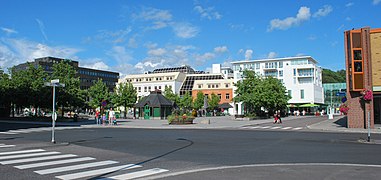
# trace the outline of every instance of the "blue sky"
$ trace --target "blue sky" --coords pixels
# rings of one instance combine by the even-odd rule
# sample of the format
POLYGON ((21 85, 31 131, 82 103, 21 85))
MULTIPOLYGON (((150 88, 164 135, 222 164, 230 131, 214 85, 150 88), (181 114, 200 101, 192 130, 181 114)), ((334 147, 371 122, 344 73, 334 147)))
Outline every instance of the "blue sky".
POLYGON ((335 1, 303 0, 284 1, 278 0, 254 1, 242 0, 92 0, 38 0, 34 1, 16 0, 1 0, 0 11, 0 67, 4 69, 39 57, 52 56, 76 60, 80 62, 80 66, 115 71, 125 74, 140 73, 162 67, 172 67, 187 64, 198 70, 207 70, 215 63, 220 63, 228 66, 229 62, 248 59, 255 59, 309 55, 315 58, 323 68, 337 70, 345 68, 344 58, 343 31, 368 26, 372 28, 381 28, 381 0, 339 0, 335 1))

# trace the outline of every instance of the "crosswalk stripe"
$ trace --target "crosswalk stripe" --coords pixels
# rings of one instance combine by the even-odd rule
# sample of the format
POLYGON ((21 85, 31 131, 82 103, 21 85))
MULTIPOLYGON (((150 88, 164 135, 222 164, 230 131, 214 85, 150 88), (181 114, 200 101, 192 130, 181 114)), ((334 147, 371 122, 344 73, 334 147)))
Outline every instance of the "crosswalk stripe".
POLYGON ((78 155, 70 154, 66 154, 64 155, 48 156, 39 157, 35 158, 20 159, 5 161, 0 162, 0 164, 6 165, 7 164, 12 164, 21 163, 37 161, 48 160, 54 159, 67 158, 71 157, 75 157, 78 155))
POLYGON ((52 161, 45 162, 39 163, 30 164, 24 165, 14 166, 15 168, 22 169, 26 169, 40 167, 48 166, 52 165, 63 164, 75 162, 80 162, 84 161, 95 160, 95 158, 89 157, 85 157, 81 158, 78 158, 62 160, 52 161))
POLYGON ((272 127, 270 126, 266 126, 262 127, 259 128, 263 129, 266 129, 272 127))
POLYGON ((25 150, 17 151, 3 152, 0 153, 0 156, 3 155, 19 154, 26 153, 39 152, 46 151, 42 149, 32 149, 30 150, 25 150))
POLYGON ((283 127, 285 128, 281 128, 284 130, 291 129, 293 127, 283 127))
POLYGON ((269 128, 272 129, 278 129, 282 127, 271 127, 273 128, 269 128))
POLYGON ((42 170, 34 171, 35 172, 42 175, 55 173, 69 171, 81 169, 83 169, 87 168, 100 166, 114 164, 119 162, 115 161, 101 161, 99 162, 89 163, 76 165, 60 167, 56 168, 46 169, 42 170))
POLYGON ((261 127, 259 126, 253 126, 255 127, 251 127, 251 129, 256 129, 261 127))
POLYGON ((13 135, 18 133, 6 132, 0 132, 0 134, 6 134, 13 135))
POLYGON ((143 166, 132 164, 126 164, 128 165, 124 165, 113 167, 107 168, 94 170, 82 172, 70 174, 63 175, 54 177, 64 180, 79 179, 85 177, 93 176, 97 175, 110 173, 115 171, 131 169, 136 168, 142 167, 143 166))
POLYGON ((45 152, 41 153, 36 153, 26 154, 16 155, 4 156, 0 157, 0 160, 8 159, 21 158, 27 157, 40 156, 47 155, 58 154, 61 152, 45 152))
POLYGON ((293 128, 293 130, 299 130, 304 128, 301 127, 296 127, 298 128, 293 128))
POLYGON ((0 145, 0 149, 1 148, 14 147, 16 145, 0 145))
POLYGON ((169 170, 157 168, 153 168, 155 169, 151 169, 140 171, 124 174, 111 177, 104 179, 111 179, 122 180, 126 180, 130 179, 139 178, 152 175, 169 171, 169 170))

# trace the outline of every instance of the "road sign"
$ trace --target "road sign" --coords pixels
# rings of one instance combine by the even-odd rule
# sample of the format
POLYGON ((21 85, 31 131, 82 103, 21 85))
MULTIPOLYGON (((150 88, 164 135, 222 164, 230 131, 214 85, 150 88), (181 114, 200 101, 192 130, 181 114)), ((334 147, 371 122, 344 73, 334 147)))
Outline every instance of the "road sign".
POLYGON ((103 108, 104 107, 107 106, 107 101, 103 100, 102 103, 103 108))
POLYGON ((346 96, 346 92, 338 92, 337 91, 336 96, 346 96))

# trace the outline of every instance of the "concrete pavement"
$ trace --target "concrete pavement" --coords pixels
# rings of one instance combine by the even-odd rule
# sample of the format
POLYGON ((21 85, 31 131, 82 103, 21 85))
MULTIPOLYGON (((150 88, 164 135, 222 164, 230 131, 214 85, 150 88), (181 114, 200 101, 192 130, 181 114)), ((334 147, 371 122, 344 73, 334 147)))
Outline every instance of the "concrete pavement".
MULTIPOLYGON (((133 119, 118 119, 118 126, 102 126, 100 127, 130 128, 137 128, 160 129, 233 129, 247 126, 251 126, 263 124, 268 123, 272 123, 273 119, 250 120, 240 119, 236 119, 232 116, 220 116, 218 117, 199 117, 194 120, 194 124, 174 125, 169 125, 167 120, 155 120, 133 119)), ((334 119, 329 119, 326 115, 325 118, 317 123, 307 126, 308 129, 321 131, 334 132, 359 133, 366 133, 369 131, 367 129, 357 128, 347 128, 346 123, 345 116, 334 116, 334 119)), ((298 119, 316 118, 320 118, 322 117, 308 116, 291 116, 282 118, 282 121, 288 121, 298 119)), ((371 133, 381 134, 381 125, 376 125, 374 129, 371 129, 371 133)), ((99 127, 101 125, 92 124, 90 125, 81 125, 88 127, 99 127)))

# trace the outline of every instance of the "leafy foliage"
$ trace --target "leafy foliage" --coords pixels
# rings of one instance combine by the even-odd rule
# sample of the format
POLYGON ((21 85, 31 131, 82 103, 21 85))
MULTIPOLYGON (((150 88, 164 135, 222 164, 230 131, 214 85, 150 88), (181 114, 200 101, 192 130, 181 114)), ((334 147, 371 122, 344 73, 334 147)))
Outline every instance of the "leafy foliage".
POLYGON ((335 72, 331 70, 327 69, 323 69, 322 74, 322 83, 345 83, 346 81, 346 71, 344 70, 340 70, 335 72))
POLYGON ((172 90, 173 89, 167 86, 166 88, 165 86, 164 94, 163 94, 165 97, 179 105, 180 103, 180 99, 179 95, 174 93, 172 90))
POLYGON ((98 79, 98 81, 92 86, 88 89, 88 93, 91 98, 90 102, 89 100, 89 105, 94 108, 101 107, 102 105, 102 101, 104 101, 105 100, 110 102, 110 96, 109 89, 104 82, 100 79, 98 79))
POLYGON ((137 93, 135 89, 131 83, 127 82, 128 83, 120 83, 118 87, 114 89, 116 90, 115 91, 112 97, 112 102, 117 106, 123 106, 125 110, 124 113, 124 117, 126 117, 126 115, 127 107, 132 108, 137 100, 137 93))
POLYGON ((193 101, 192 97, 189 92, 186 92, 182 98, 180 100, 180 105, 179 103, 180 108, 186 109, 188 110, 192 108, 193 106, 193 101))
POLYGON ((242 81, 238 81, 236 85, 237 89, 236 91, 237 95, 234 99, 235 102, 242 102, 246 105, 245 114, 250 114, 260 112, 261 107, 262 107, 270 111, 275 110, 284 109, 286 106, 288 101, 291 97, 286 94, 286 89, 278 79, 272 77, 268 77, 262 78, 256 75, 254 71, 246 70, 243 73, 244 78, 242 81))
POLYGON ((204 106, 204 94, 200 91, 198 91, 196 98, 194 101, 193 105, 195 109, 199 110, 200 109, 204 106))
POLYGON ((208 103, 209 107, 207 107, 211 110, 215 110, 214 109, 218 108, 218 103, 219 105, 220 100, 219 96, 213 93, 212 93, 210 98, 208 98, 208 103))

